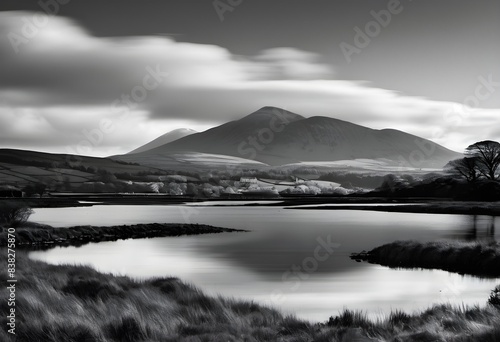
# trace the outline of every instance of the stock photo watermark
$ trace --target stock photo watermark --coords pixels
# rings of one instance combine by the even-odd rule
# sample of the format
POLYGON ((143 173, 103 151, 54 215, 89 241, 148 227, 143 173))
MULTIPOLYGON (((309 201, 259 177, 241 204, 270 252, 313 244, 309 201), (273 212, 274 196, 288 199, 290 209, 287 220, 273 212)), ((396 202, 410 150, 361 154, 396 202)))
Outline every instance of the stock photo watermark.
POLYGON ((61 5, 66 5, 72 0, 47 0, 45 1, 41 0, 36 3, 43 12, 37 12, 30 16, 23 16, 21 19, 23 23, 20 34, 15 32, 9 32, 7 36, 12 47, 17 55, 20 51, 20 47, 28 43, 39 34, 40 30, 44 29, 48 25, 51 18, 59 13, 61 5))
POLYGON ((16 285, 17 281, 15 273, 16 273, 16 243, 15 228, 7 228, 7 271, 8 275, 7 284, 8 295, 7 302, 8 310, 7 321, 8 333, 14 335, 16 334, 16 285))
MULTIPOLYGON (((450 110, 443 114, 444 123, 442 126, 449 130, 461 126, 465 119, 469 118, 476 109, 480 106, 481 102, 490 99, 500 85, 500 82, 494 80, 494 75, 490 74, 486 76, 480 74, 477 78, 477 83, 472 94, 469 95, 464 98, 462 104, 454 104, 450 110)), ((409 166, 417 168, 421 167, 425 162, 429 158, 436 152, 436 145, 430 141, 425 139, 414 139, 416 147, 406 158, 402 155, 398 156, 399 164, 402 169, 409 166)), ((433 131, 431 139, 439 139, 443 137, 445 133, 444 128, 439 128, 433 131)))
POLYGON ((467 287, 465 283, 456 279, 452 280, 448 280, 445 284, 445 285, 444 289, 440 291, 440 295, 448 299, 459 298, 460 298, 463 293, 467 290, 467 287))
MULTIPOLYGON (((295 264, 291 265, 289 269, 282 274, 281 281, 286 285, 286 291, 292 292, 297 291, 300 287, 302 282, 310 278, 313 273, 317 271, 321 263, 327 261, 341 245, 339 243, 332 241, 330 234, 325 238, 319 236, 316 240, 317 244, 311 256, 304 258, 299 265, 295 264)), ((286 300, 286 295, 284 291, 278 289, 273 291, 270 298, 273 303, 281 303, 286 300)))
POLYGON ((225 18, 225 14, 228 12, 233 12, 235 9, 237 7, 243 3, 243 0, 213 0, 212 4, 218 16, 220 21, 223 22, 225 18))
MULTIPOLYGON (((463 124, 463 121, 467 118, 480 106, 481 102, 490 99, 500 85, 500 82, 493 80, 493 74, 489 74, 488 76, 481 75, 477 77, 477 83, 473 93, 464 98, 462 103, 460 104, 453 105, 451 109, 443 115, 445 124, 449 124, 453 127, 457 127, 463 124)), ((433 138, 440 138, 444 133, 443 129, 439 129, 433 133, 433 138)))
POLYGON ((361 29, 358 25, 353 28, 355 34, 353 38, 352 44, 348 43, 344 41, 339 44, 339 46, 348 64, 352 62, 352 55, 361 53, 363 49, 369 46, 373 39, 380 35, 383 30, 389 26, 394 16, 400 14, 404 8, 399 0, 389 0, 386 9, 378 10, 380 11, 371 10, 370 14, 374 20, 367 22, 361 29))
POLYGON ((287 118, 285 113, 276 108, 272 108, 273 115, 267 127, 259 129, 254 135, 251 135, 244 139, 238 146, 238 153, 245 158, 254 160, 258 155, 258 153, 263 151, 265 147, 273 142, 277 133, 282 132, 289 123, 293 122, 288 118, 287 118))
POLYGON ((200 213, 200 209, 196 207, 185 205, 181 205, 183 206, 179 206, 179 210, 183 218, 184 223, 189 224, 193 223, 193 220, 190 218, 193 216, 198 216, 200 213))

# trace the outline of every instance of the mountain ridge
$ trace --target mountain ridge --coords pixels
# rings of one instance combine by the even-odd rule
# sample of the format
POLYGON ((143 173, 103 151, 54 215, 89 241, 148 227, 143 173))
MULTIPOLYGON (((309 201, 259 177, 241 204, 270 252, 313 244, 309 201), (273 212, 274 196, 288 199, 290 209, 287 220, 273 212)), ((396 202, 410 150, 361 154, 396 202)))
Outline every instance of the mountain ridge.
POLYGON ((387 159, 401 164, 405 163, 418 168, 442 168, 450 159, 458 158, 459 154, 429 140, 399 130, 388 128, 374 129, 343 120, 324 116, 307 117, 275 107, 266 106, 240 119, 228 122, 203 132, 192 134, 142 153, 145 156, 163 155, 183 152, 209 153, 250 159, 274 166, 300 162, 333 161, 355 159, 387 159))

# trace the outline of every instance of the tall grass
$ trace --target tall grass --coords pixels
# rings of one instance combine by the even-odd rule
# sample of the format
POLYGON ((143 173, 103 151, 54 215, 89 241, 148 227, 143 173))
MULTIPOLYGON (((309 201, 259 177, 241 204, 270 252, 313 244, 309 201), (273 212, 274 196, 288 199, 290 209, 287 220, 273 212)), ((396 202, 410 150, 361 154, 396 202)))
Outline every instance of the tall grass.
MULTIPOLYGON (((345 341, 500 341, 500 308, 494 304, 484 307, 453 307, 449 305, 435 306, 419 314, 407 314, 398 310, 375 321, 369 320, 364 313, 345 310, 324 323, 313 323, 282 314, 275 309, 247 301, 207 296, 198 289, 175 278, 158 278, 140 281, 125 277, 100 273, 91 268, 83 266, 55 266, 28 259, 27 252, 19 251, 17 257, 17 341, 63 341, 67 342, 94 341, 187 341, 345 341)), ((0 341, 12 341, 6 331, 6 315, 2 314, 0 318, 0 341)), ((0 295, 0 312, 7 312, 7 293, 3 290, 0 295)), ((6 249, 0 249, 0 267, 6 270, 6 249)), ((0 273, 0 282, 6 283, 6 273, 0 273)))

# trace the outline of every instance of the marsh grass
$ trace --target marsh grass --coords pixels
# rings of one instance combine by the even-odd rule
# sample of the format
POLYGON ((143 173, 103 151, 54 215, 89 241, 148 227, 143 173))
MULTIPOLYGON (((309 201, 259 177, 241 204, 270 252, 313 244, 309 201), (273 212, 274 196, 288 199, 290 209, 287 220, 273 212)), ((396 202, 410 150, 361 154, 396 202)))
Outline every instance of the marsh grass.
POLYGON ((359 260, 364 260, 390 267, 405 268, 416 268, 439 269, 464 274, 486 277, 491 277, 495 278, 500 277, 500 243, 496 242, 484 242, 478 241, 472 242, 450 241, 442 241, 423 243, 415 241, 397 241, 376 248, 367 253, 353 254, 351 258, 359 260))
MULTIPOLYGON (((243 230, 215 227, 201 224, 196 224, 156 223, 99 227, 95 226, 80 226, 65 228, 55 228, 50 226, 27 222, 15 230, 17 248, 50 248, 56 245, 69 246, 69 245, 78 246, 91 242, 114 241, 121 239, 158 237, 188 235, 209 234, 227 232, 245 232, 243 230)), ((7 228, 2 228, 0 223, 0 246, 7 246, 7 228)))
MULTIPOLYGON (((56 342, 125 341, 295 341, 444 341, 500 341, 500 309, 494 304, 483 307, 455 307, 448 305, 435 306, 421 313, 408 314, 398 310, 374 321, 367 318, 366 314, 345 309, 326 323, 313 323, 282 314, 275 309, 252 302, 219 297, 207 296, 195 287, 176 278, 166 277, 140 281, 125 277, 100 273, 87 266, 56 266, 29 259, 26 251, 18 251, 16 276, 18 280, 17 303, 17 341, 52 341, 56 342)), ((7 292, 2 290, 0 300, 0 312, 7 312, 7 292)), ((0 267, 6 269, 6 249, 0 249, 0 267)), ((0 332, 0 341, 11 341, 4 327, 0 332)), ((6 315, 2 314, 0 320, 2 327, 6 326, 6 315)), ((6 273, 0 273, 0 282, 6 283, 6 273)))

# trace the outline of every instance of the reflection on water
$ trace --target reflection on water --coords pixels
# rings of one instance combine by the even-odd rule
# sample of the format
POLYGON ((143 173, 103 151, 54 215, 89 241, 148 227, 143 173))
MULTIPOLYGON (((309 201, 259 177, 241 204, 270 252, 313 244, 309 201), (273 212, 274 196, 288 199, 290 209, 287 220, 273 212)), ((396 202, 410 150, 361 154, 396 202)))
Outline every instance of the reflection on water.
POLYGON ((32 257, 54 263, 77 263, 90 264, 103 271, 142 277, 173 275, 198 286, 211 293, 250 299, 280 307, 301 317, 316 320, 325 320, 345 307, 366 310, 371 314, 387 313, 390 309, 399 308, 410 310, 427 308, 432 303, 443 302, 484 304, 491 290, 496 284, 495 280, 484 280, 436 271, 394 270, 375 265, 354 262, 348 258, 350 253, 369 249, 395 240, 408 239, 430 241, 453 237, 461 239, 471 239, 473 230, 476 238, 495 238, 495 220, 480 216, 397 213, 344 210, 285 210, 280 207, 230 207, 142 206, 96 206, 87 208, 37 209, 33 221, 61 226, 84 224, 103 225, 157 222, 182 222, 199 223, 252 230, 248 233, 234 233, 120 241, 86 245, 79 248, 56 248, 49 251, 32 253, 32 257))
POLYGON ((497 223, 498 217, 491 216, 475 215, 466 216, 469 221, 470 227, 466 232, 465 239, 470 241, 474 240, 489 241, 495 241, 495 227, 497 223))

